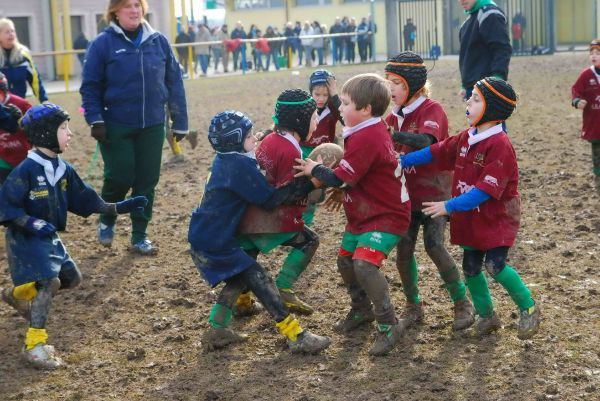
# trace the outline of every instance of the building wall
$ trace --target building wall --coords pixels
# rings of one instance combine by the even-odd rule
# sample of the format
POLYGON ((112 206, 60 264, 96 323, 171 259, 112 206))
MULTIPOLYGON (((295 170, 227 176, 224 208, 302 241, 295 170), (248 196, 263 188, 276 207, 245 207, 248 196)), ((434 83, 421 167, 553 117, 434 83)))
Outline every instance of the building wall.
MULTIPOLYGON (((33 53, 64 49, 62 27, 62 0, 56 0, 60 20, 58 25, 60 40, 57 44, 53 44, 52 23, 49 0, 15 0, 11 1, 5 0, 0 3, 0 17, 10 18, 15 17, 28 17, 29 42, 30 48, 33 53)), ((98 32, 97 15, 105 13, 107 1, 93 0, 70 0, 70 15, 81 17, 82 23, 82 30, 88 39, 94 38, 98 32)), ((164 0, 147 0, 149 5, 150 22, 153 28, 169 36, 170 18, 169 2, 164 0)), ((54 58, 49 56, 34 57, 37 66, 44 79, 53 78, 56 73, 62 73, 60 65, 56 68, 54 58)), ((79 63, 73 60, 71 74, 79 74, 79 63)))

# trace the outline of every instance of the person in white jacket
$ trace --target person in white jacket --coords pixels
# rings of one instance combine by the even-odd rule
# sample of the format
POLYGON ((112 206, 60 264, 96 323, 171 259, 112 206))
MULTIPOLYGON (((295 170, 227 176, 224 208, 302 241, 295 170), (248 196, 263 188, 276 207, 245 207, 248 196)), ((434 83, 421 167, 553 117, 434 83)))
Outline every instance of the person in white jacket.
POLYGON ((306 67, 312 67, 312 58, 311 53, 314 39, 310 38, 306 38, 306 36, 310 36, 314 35, 314 31, 309 21, 305 21, 302 29, 299 36, 301 41, 301 45, 303 46, 305 55, 306 63, 306 67))

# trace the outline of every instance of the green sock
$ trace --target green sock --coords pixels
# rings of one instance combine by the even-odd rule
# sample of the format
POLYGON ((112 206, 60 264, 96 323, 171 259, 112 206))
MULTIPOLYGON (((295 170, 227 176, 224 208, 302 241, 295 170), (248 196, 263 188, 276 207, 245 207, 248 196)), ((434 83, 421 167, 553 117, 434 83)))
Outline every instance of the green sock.
POLYGON ((420 299, 418 285, 418 266, 416 258, 413 253, 407 270, 403 270, 399 269, 400 276, 401 278, 403 291, 406 297, 408 302, 414 304, 420 304, 421 300, 420 299))
POLYGON ((227 328, 231 322, 232 316, 232 310, 226 306, 217 303, 212 306, 211 312, 209 318, 209 324, 214 328, 227 328))
POLYGON ((439 272, 440 276, 443 280, 445 282, 445 286, 448 292, 451 299, 454 303, 458 301, 466 299, 466 288, 464 282, 461 280, 460 275, 455 265, 449 271, 439 272))
POLYGON ((531 293, 516 271, 510 265, 506 264, 503 270, 492 278, 502 285, 511 297, 514 303, 518 306, 520 310, 525 310, 533 306, 535 303, 531 296, 531 293))
POLYGON ((473 301, 474 307, 478 315, 482 317, 490 317, 493 313, 493 304, 486 279, 484 273, 481 272, 474 276, 466 276, 466 280, 465 280, 473 301))
POLYGON ((600 176, 600 167, 594 167, 593 170, 594 175, 599 176, 600 176))
POLYGON ((305 269, 310 261, 304 253, 296 249, 292 249, 284 261, 283 265, 276 279, 276 288, 291 289, 296 281, 305 269))

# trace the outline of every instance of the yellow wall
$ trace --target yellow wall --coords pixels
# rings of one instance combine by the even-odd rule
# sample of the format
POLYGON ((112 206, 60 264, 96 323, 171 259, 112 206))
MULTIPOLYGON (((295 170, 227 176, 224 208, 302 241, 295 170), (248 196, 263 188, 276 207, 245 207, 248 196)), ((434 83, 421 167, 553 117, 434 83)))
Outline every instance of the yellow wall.
POLYGON ((597 0, 556 0, 556 38, 558 44, 571 43, 588 43, 594 34, 594 20, 593 16, 594 2, 599 3, 597 0))
MULTIPOLYGON (((293 22, 298 21, 304 22, 306 20, 312 21, 317 20, 319 23, 327 25, 328 29, 333 25, 335 18, 344 16, 355 17, 358 25, 362 17, 366 17, 370 12, 370 2, 345 4, 340 0, 332 0, 332 4, 323 6, 302 6, 298 7, 292 6, 289 9, 289 20, 293 22)), ((229 33, 233 30, 237 21, 241 21, 247 33, 251 24, 256 24, 264 33, 268 25, 277 26, 281 33, 286 22, 285 13, 285 8, 274 8, 247 10, 232 10, 229 6, 226 13, 226 22, 229 27, 229 33)), ((378 0, 375 4, 375 21, 378 30, 375 47, 378 54, 386 53, 386 48, 384 2, 378 0)), ((228 1, 228 6, 232 4, 228 1)))

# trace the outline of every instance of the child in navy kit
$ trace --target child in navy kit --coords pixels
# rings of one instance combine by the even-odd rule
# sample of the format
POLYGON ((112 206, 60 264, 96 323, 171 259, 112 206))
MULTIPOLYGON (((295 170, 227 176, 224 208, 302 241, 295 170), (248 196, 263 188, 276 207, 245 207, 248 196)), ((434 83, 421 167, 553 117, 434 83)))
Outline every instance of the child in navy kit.
POLYGON ((210 326, 203 339, 204 349, 210 350, 241 341, 245 338, 229 329, 232 316, 232 310, 240 294, 246 291, 252 291, 267 311, 273 317, 280 332, 287 337, 288 345, 292 352, 317 353, 329 346, 330 338, 315 335, 303 329, 296 318, 286 309, 278 292, 268 274, 255 258, 244 251, 235 233, 248 205, 253 204, 270 210, 281 204, 295 204, 315 188, 309 180, 295 180, 287 185, 277 188, 270 186, 258 167, 254 154, 256 139, 252 133, 252 122, 241 112, 227 111, 214 116, 210 125, 208 137, 212 147, 217 151, 200 205, 193 211, 188 232, 192 259, 205 280, 213 287, 223 281, 225 284, 210 312, 209 321, 210 326))
POLYGON ((26 334, 23 352, 25 359, 38 368, 56 368, 62 364, 62 360, 56 356, 53 347, 46 344, 48 338, 46 325, 53 297, 59 290, 75 288, 81 281, 81 273, 56 232, 66 230, 67 211, 85 217, 95 213, 115 215, 143 209, 147 202, 146 197, 135 197, 116 203, 107 203, 86 183, 78 176, 73 167, 57 156, 67 148, 71 133, 68 126, 69 115, 58 106, 49 103, 35 106, 28 110, 22 119, 22 124, 30 142, 34 147, 25 160, 11 172, 0 189, 0 223, 7 226, 6 239, 9 268, 14 287, 2 290, 2 298, 31 322, 26 334))
POLYGON ((338 270, 350 296, 351 306, 349 313, 333 327, 338 332, 349 332, 376 319, 377 325, 376 339, 368 353, 376 356, 388 354, 398 343, 406 328, 406 322, 397 319, 390 295, 387 280, 380 269, 388 255, 396 246, 400 238, 408 229, 410 218, 410 200, 404 184, 404 179, 390 135, 381 117, 385 113, 390 101, 390 90, 387 82, 375 74, 362 74, 349 79, 342 88, 340 112, 346 125, 343 134, 345 147, 343 158, 334 170, 314 161, 298 159, 298 175, 313 176, 326 187, 335 187, 344 189, 343 205, 347 219, 347 223, 337 258, 338 270))
POLYGON ((575 108, 583 110, 583 121, 581 134, 581 138, 590 142, 592 148, 593 170, 596 189, 600 194, 600 39, 595 39, 590 44, 590 60, 593 66, 584 69, 575 83, 572 87, 572 104, 575 108))
MULTIPOLYGON (((450 197, 452 175, 450 171, 440 169, 432 164, 404 169, 408 191, 411 199, 411 222, 407 235, 398 242, 396 265, 400 274, 402 285, 407 301, 402 317, 411 324, 423 322, 424 314, 423 305, 420 298, 418 286, 418 267, 414 252, 419 229, 423 225, 423 243, 427 253, 436 266, 454 305, 454 330, 463 330, 474 323, 473 308, 466 295, 466 288, 454 261, 444 245, 444 239, 447 217, 430 218, 421 212, 423 202, 444 200, 450 197)), ((393 137, 396 149, 401 156, 448 138, 448 123, 446 114, 439 103, 429 98, 429 88, 427 78, 427 70, 421 57, 411 52, 403 52, 388 60, 385 69, 386 78, 390 84, 393 109, 386 119, 387 124, 393 129, 393 137)))
MULTIPOLYGON (((240 224, 239 230, 242 247, 249 254, 267 253, 279 246, 288 246, 292 248, 285 260, 276 278, 275 283, 285 305, 291 312, 302 314, 310 314, 314 311, 312 307, 298 297, 293 289, 295 283, 308 266, 318 247, 319 243, 317 234, 306 225, 303 216, 308 204, 305 198, 292 205, 281 205, 272 210, 266 210, 254 205, 249 206, 240 224)), ((316 125, 316 103, 306 91, 299 89, 290 89, 282 92, 277 99, 273 119, 275 123, 274 131, 265 137, 256 150, 256 158, 261 170, 265 172, 268 183, 276 187, 280 187, 293 181, 295 173, 294 167, 295 159, 301 157, 300 141, 308 140, 316 125)), ((253 305, 245 292, 238 300, 236 312, 240 313, 243 307, 253 305)))
POLYGON ((529 290, 514 268, 506 263, 508 252, 515 240, 520 222, 520 198, 518 190, 518 169, 516 155, 507 133, 503 130, 503 122, 510 117, 517 104, 517 97, 512 87, 501 79, 491 77, 478 81, 474 86, 472 95, 467 102, 467 118, 471 127, 457 135, 418 151, 400 157, 403 168, 434 162, 441 169, 454 169, 452 198, 446 201, 424 202, 424 213, 433 218, 450 215, 451 242, 464 248, 463 269, 475 309, 479 317, 476 323, 476 332, 481 336, 500 329, 501 323, 494 309, 487 282, 482 270, 483 266, 493 279, 503 286, 519 309, 518 338, 529 339, 538 331, 540 320, 540 307, 533 299, 529 290))

